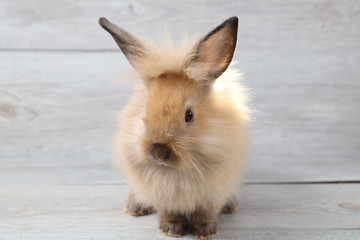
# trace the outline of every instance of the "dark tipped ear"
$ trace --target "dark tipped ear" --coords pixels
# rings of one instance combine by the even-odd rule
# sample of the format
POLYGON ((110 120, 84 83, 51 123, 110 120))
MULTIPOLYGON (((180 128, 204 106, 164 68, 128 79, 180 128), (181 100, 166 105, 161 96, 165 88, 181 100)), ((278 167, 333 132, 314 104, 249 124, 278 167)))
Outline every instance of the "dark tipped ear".
POLYGON ((204 80, 213 82, 216 79, 227 69, 232 59, 236 45, 237 38, 238 20, 237 16, 228 19, 205 36, 195 45, 191 54, 185 65, 185 73, 191 78, 198 80, 204 80))
POLYGON ((110 33, 122 51, 130 63, 135 69, 137 60, 143 58, 145 54, 145 49, 142 43, 135 37, 123 29, 113 24, 105 18, 102 16, 99 20, 99 24, 107 31, 110 33))

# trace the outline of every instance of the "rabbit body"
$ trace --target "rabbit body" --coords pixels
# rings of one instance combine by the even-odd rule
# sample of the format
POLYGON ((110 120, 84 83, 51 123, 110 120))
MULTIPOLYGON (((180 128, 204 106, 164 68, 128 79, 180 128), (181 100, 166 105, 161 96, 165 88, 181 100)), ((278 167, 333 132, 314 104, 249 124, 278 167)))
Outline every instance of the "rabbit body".
POLYGON ((100 23, 113 37, 131 64, 144 80, 136 86, 132 97, 119 118, 119 129, 116 134, 114 144, 114 158, 124 171, 131 189, 128 207, 133 216, 152 212, 147 210, 154 208, 160 213, 160 231, 167 235, 178 236, 183 235, 188 215, 191 219, 193 235, 204 240, 213 237, 217 234, 217 214, 227 205, 235 206, 236 202, 234 197, 243 167, 243 163, 248 145, 248 140, 246 126, 250 119, 250 110, 246 105, 248 98, 247 90, 238 83, 242 75, 235 70, 228 68, 232 58, 236 43, 237 27, 237 17, 229 19, 193 45, 186 41, 177 46, 166 40, 162 48, 140 40, 105 19, 100 19, 100 23))
POLYGON ((203 93, 200 85, 184 76, 175 75, 171 77, 155 79, 148 88, 141 84, 137 87, 133 97, 119 118, 119 129, 115 138, 114 150, 115 158, 121 165, 126 175, 136 200, 146 205, 153 206, 157 209, 164 209, 171 212, 189 213, 200 207, 206 208, 214 204, 219 210, 236 191, 237 183, 242 171, 244 156, 248 144, 246 131, 244 127, 249 119, 248 110, 243 104, 247 97, 242 87, 234 79, 240 75, 228 69, 208 92, 203 93), (177 151, 178 157, 174 166, 164 166, 153 162, 147 151, 149 142, 161 142, 167 142, 177 151), (183 126, 183 119, 182 114, 186 105, 191 103, 197 118, 191 126, 183 126), (148 119, 154 130, 147 134, 143 119, 147 112, 156 114, 148 119), (157 114, 159 106, 163 107, 163 114, 157 114))

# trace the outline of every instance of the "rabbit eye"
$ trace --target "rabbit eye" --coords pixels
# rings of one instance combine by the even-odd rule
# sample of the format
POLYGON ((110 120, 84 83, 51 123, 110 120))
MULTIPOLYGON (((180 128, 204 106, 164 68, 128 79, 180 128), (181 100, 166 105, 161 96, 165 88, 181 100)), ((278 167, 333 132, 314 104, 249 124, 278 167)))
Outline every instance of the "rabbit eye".
POLYGON ((191 109, 187 109, 185 113, 185 122, 188 123, 192 121, 193 119, 194 114, 193 113, 191 109))

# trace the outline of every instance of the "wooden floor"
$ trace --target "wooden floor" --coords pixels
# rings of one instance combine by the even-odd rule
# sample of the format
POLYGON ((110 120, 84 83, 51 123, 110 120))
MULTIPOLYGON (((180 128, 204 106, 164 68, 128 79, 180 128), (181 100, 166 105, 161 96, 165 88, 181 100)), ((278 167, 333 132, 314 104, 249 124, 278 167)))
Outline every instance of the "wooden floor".
MULTIPOLYGON (((248 1, 167 1, 33 0, 0 0, 0 239, 167 239, 157 232, 157 214, 139 218, 127 216, 122 210, 129 189, 121 175, 110 168, 111 142, 115 129, 117 115, 131 93, 132 84, 119 85, 115 83, 130 66, 109 35, 99 27, 97 21, 100 16, 105 16, 132 32, 155 39, 166 29, 177 39, 183 29, 202 36, 230 15, 237 15, 241 19, 235 58, 238 67, 245 72, 244 84, 252 90, 255 121, 252 126, 253 146, 248 162, 244 185, 238 189, 242 208, 237 214, 220 216, 219 239, 323 239, 360 240, 360 2, 356 0, 284 1, 280 0, 248 1)), ((184 239, 193 239, 189 233, 184 239)))

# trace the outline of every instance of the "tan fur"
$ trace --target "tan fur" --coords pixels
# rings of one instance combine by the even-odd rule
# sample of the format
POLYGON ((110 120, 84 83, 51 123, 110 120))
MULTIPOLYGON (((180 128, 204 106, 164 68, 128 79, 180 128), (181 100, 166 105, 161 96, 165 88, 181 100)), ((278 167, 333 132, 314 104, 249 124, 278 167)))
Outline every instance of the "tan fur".
MULTIPOLYGON (((143 48, 137 46, 143 53, 142 58, 132 58, 129 54, 133 50, 119 45, 143 79, 136 87, 133 96, 119 117, 119 124, 114 143, 114 160, 122 168, 131 187, 132 197, 137 204, 145 207, 154 207, 160 214, 193 215, 200 219, 210 208, 214 221, 214 232, 209 231, 209 236, 202 236, 198 238, 212 238, 216 232, 216 215, 234 196, 243 168, 243 163, 248 145, 248 140, 246 127, 250 119, 250 111, 246 105, 248 100, 247 90, 239 84, 241 73, 229 68, 224 72, 204 75, 204 72, 226 69, 232 57, 236 35, 233 28, 227 27, 230 23, 225 22, 219 29, 196 44, 200 44, 208 38, 220 46, 227 44, 225 34, 233 34, 227 52, 222 52, 224 60, 211 61, 211 69, 203 59, 217 59, 217 52, 212 55, 206 55, 211 47, 204 46, 200 49, 206 53, 200 58, 196 58, 196 47, 186 41, 177 46, 167 39, 163 48, 142 41, 143 48), (166 163, 155 162, 148 150, 153 143, 163 143, 174 152, 166 163), (194 111, 194 120, 187 124, 184 120, 184 112, 190 108, 194 111)), ((112 30, 113 26, 102 20, 104 25, 112 31, 123 31, 121 30, 112 30)))
POLYGON ((183 75, 169 74, 165 77, 160 77, 147 82, 148 88, 141 84, 137 86, 134 95, 120 117, 119 129, 115 137, 114 150, 115 159, 121 164, 137 200, 142 203, 172 212, 192 212, 198 207, 205 207, 211 203, 221 207, 236 190, 237 181, 241 175, 243 164, 244 154, 248 145, 245 126, 249 120, 249 110, 245 105, 247 98, 245 90, 235 80, 239 75, 235 71, 228 69, 214 86, 210 93, 203 93, 199 84, 183 75), (170 144, 178 151, 179 157, 178 166, 173 168, 151 164, 146 148, 151 142, 160 142, 164 141, 170 144), (189 126, 184 126, 182 115, 188 102, 193 103, 196 120, 189 126), (163 105, 168 106, 163 114, 158 114, 157 108, 163 105), (143 120, 146 116, 150 126, 150 131, 146 131, 143 120))

